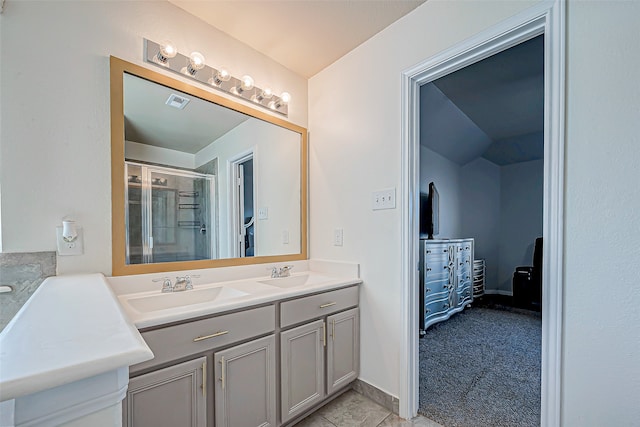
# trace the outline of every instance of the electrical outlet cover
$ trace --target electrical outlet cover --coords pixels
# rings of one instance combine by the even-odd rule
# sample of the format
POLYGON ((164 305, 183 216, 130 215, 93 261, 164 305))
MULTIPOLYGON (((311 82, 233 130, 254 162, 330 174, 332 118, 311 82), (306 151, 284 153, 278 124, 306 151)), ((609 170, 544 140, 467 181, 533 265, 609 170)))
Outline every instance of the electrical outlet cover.
POLYGON ((57 249, 58 255, 63 256, 74 256, 83 254, 83 233, 82 228, 77 228, 77 237, 74 242, 67 242, 63 240, 62 233, 62 226, 56 227, 57 243, 57 249))

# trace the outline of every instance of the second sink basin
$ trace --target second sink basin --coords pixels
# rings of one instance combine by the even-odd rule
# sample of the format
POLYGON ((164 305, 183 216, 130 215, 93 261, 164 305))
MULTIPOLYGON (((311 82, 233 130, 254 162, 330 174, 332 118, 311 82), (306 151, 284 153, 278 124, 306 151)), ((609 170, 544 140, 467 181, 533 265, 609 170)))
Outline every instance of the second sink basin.
POLYGON ((330 281, 331 279, 327 277, 319 275, 300 274, 292 276, 279 278, 274 278, 265 280, 257 281, 260 283, 272 286, 283 288, 288 288, 300 286, 314 285, 330 281))
POLYGON ((190 290, 178 292, 163 293, 127 299, 128 304, 136 310, 140 312, 149 312, 190 305, 216 301, 221 301, 243 296, 248 295, 248 293, 231 288, 223 286, 217 287, 190 290))

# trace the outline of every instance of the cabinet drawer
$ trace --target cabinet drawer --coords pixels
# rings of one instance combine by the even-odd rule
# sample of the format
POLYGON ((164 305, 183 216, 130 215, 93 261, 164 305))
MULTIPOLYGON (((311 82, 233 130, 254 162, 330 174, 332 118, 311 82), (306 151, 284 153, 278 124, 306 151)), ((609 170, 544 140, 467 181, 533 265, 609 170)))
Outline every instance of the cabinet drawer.
POLYGON ((358 306, 358 287, 354 286, 347 288, 327 292, 281 303, 281 326, 282 328, 316 318, 352 307, 358 306))
POLYGON ((146 332, 140 334, 156 356, 151 360, 132 366, 129 371, 135 371, 204 351, 220 347, 274 331, 275 327, 275 307, 271 305, 187 323, 146 332))

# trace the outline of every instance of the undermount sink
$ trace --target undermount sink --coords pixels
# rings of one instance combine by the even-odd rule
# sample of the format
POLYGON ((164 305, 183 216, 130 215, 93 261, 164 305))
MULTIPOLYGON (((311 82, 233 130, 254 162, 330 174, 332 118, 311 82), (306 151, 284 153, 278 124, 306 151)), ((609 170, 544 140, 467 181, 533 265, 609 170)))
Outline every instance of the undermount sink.
POLYGON ((223 286, 219 287, 189 290, 179 292, 163 293, 128 299, 128 304, 133 308, 140 312, 150 312, 190 305, 211 302, 217 302, 248 295, 248 293, 231 288, 223 286))
POLYGON ((279 278, 275 278, 259 281, 257 282, 264 284, 277 287, 284 288, 288 288, 300 286, 314 285, 330 281, 331 279, 327 277, 318 275, 301 274, 293 276, 279 278))

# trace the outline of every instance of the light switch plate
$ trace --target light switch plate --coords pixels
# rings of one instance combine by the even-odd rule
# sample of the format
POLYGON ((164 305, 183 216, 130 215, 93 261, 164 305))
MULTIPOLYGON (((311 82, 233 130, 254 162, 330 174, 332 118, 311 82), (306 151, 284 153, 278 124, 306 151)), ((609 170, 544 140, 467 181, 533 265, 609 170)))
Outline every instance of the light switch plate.
POLYGON ((63 256, 75 256, 83 254, 83 232, 82 228, 77 228, 77 238, 72 242, 67 242, 63 240, 62 233, 62 226, 56 227, 57 243, 57 251, 58 255, 63 256))
POLYGON ((334 246, 343 246, 343 229, 337 228, 334 231, 334 237, 333 242, 334 246))
POLYGON ((379 190, 372 193, 372 210, 395 209, 396 207, 396 192, 395 188, 390 188, 392 189, 379 190))
POLYGON ((258 210, 258 220, 264 220, 268 219, 268 207, 260 207, 258 210))
POLYGON ((282 233, 282 244, 289 244, 289 234, 288 230, 284 230, 282 233))

